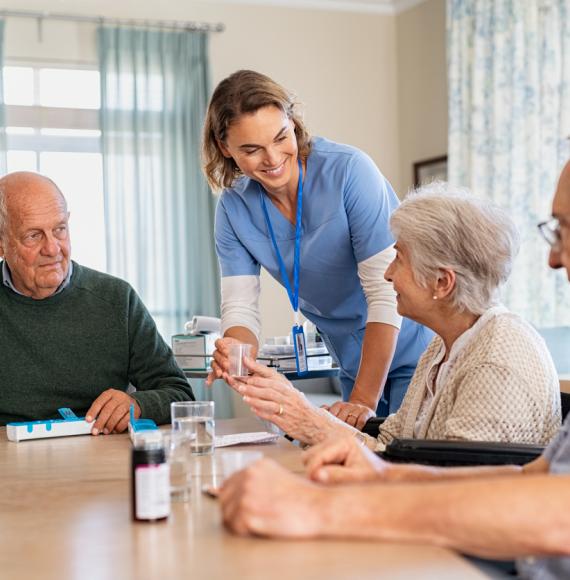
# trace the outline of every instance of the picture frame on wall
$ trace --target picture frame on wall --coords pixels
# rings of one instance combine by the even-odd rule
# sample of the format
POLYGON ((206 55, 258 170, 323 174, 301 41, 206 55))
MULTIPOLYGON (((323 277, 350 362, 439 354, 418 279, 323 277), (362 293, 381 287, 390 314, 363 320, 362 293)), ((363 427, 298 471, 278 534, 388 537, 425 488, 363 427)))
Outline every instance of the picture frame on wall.
POLYGON ((414 181, 414 186, 417 187, 436 180, 443 181, 447 181, 447 155, 445 155, 436 157, 416 162, 413 165, 414 181))

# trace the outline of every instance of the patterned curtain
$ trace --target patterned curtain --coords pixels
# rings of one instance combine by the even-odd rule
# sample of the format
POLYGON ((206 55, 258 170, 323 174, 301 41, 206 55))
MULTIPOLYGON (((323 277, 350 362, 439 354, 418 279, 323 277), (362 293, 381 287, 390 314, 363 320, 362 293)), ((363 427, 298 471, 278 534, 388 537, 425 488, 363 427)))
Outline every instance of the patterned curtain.
POLYGON ((570 324, 570 294, 564 273, 549 271, 547 265, 548 247, 538 234, 536 223, 549 218, 551 201, 560 169, 570 156, 570 0, 447 0, 447 15, 449 96, 449 181, 469 187, 475 192, 509 209, 521 232, 522 243, 512 276, 503 296, 507 306, 538 326, 570 324))
MULTIPOLYGON (((6 126, 6 120, 4 96, 3 75, 0 73, 0 175, 4 175, 7 170, 7 149, 6 126)), ((4 49, 5 27, 5 21, 0 19, 0 71, 3 71, 4 61, 4 49)))

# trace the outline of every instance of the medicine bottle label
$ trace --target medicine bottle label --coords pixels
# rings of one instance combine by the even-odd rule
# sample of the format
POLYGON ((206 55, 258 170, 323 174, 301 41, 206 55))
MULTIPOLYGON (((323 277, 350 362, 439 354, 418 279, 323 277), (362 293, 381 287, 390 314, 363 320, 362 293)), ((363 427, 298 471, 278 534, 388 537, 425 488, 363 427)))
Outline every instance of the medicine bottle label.
POLYGON ((153 520, 167 517, 170 512, 170 507, 169 468, 168 464, 154 464, 149 465, 140 465, 135 468, 135 487, 136 491, 135 514, 136 519, 141 520, 153 520))

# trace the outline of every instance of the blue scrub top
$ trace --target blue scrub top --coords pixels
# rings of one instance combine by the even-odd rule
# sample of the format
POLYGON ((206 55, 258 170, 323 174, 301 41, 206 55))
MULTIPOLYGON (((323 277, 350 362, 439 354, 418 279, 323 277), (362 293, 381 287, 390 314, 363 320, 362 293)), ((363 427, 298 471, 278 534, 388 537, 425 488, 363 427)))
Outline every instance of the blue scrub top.
MULTIPOLYGON (((302 234, 300 257, 299 307, 303 314, 317 326, 331 354, 341 368, 340 377, 344 400, 348 399, 358 372, 367 317, 367 303, 358 275, 358 263, 384 250, 394 243, 389 227, 389 216, 400 203, 392 188, 369 157, 358 149, 321 138, 313 138, 311 152, 307 160, 303 191, 302 234)), ((243 177, 223 192, 217 205, 215 226, 216 248, 223 277, 243 275, 259 275, 261 265, 282 285, 279 266, 264 217, 260 201, 262 189, 256 181, 243 177)), ((404 317, 388 378, 393 380, 410 379, 420 356, 434 335, 424 327, 404 317)), ((294 255, 295 229, 266 195, 266 203, 279 248, 291 280, 294 255)))

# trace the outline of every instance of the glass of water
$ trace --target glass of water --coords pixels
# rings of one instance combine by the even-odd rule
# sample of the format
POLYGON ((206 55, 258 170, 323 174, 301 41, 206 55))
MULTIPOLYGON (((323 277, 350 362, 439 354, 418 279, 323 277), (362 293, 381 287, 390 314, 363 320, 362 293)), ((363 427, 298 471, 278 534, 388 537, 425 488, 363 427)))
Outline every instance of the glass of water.
POLYGON ((187 402, 175 402, 171 403, 171 412, 172 428, 173 434, 179 434, 187 443, 193 455, 208 455, 214 452, 215 423, 214 418, 214 401, 187 402))
POLYGON ((166 456, 170 471, 170 486, 171 500, 179 502, 188 501, 190 498, 191 484, 190 461, 190 448, 187 440, 178 432, 171 431, 163 434, 163 438, 166 456))

